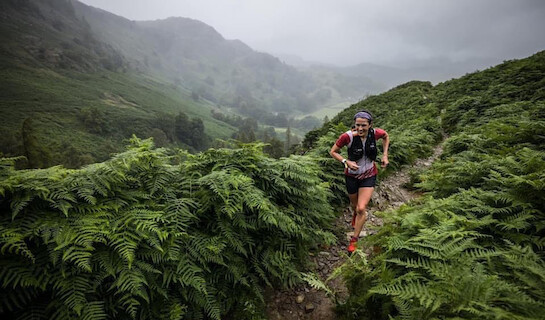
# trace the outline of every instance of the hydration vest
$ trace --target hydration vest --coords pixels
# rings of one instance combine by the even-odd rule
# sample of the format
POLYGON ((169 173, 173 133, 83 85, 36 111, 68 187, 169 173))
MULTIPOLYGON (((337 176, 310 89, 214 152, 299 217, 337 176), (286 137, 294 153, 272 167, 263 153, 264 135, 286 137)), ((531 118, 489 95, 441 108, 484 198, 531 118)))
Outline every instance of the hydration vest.
POLYGON ((350 141, 348 145, 348 159, 352 161, 356 161, 360 159, 365 155, 365 156, 375 162, 377 155, 377 151, 374 128, 370 128, 368 132, 364 147, 361 139, 354 139, 353 134, 351 130, 347 131, 347 133, 350 137, 350 141))

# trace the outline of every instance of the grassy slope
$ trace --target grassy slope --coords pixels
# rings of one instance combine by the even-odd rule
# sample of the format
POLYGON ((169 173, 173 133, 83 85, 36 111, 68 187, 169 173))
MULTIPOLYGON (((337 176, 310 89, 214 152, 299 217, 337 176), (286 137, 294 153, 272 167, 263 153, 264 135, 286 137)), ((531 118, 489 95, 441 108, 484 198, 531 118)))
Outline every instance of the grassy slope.
POLYGON ((167 113, 173 116, 182 111, 192 117, 199 117, 203 120, 207 134, 214 137, 227 138, 236 130, 230 126, 210 117, 210 111, 213 107, 205 102, 196 102, 187 98, 177 88, 142 74, 109 72, 83 73, 61 70, 57 72, 46 68, 18 67, 8 66, 4 63, 0 85, 3 89, 0 95, 0 107, 2 114, 0 121, 2 136, 12 134, 20 141, 22 121, 28 117, 32 117, 37 127, 40 142, 50 147, 52 151, 57 152, 67 144, 74 145, 78 151, 89 153, 98 160, 105 160, 110 153, 121 149, 122 139, 129 137, 131 133, 143 137, 147 137, 151 128, 150 122, 160 113, 167 113), (110 135, 99 135, 88 133, 77 118, 81 108, 95 107, 103 112, 108 120, 119 125, 133 127, 125 131, 113 127, 110 135))
POLYGON ((302 115, 297 117, 298 120, 307 116, 313 116, 319 119, 323 119, 327 116, 328 118, 332 118, 340 112, 345 109, 351 105, 351 103, 347 102, 340 102, 335 104, 327 106, 326 106, 320 109, 309 114, 302 115))
POLYGON ((188 90, 175 86, 158 76, 136 72, 111 46, 96 39, 86 22, 75 14, 68 4, 61 1, 19 3, 12 1, 0 3, 0 8, 7 13, 0 26, 0 85, 3 89, 0 93, 0 152, 7 156, 24 154, 22 138, 22 124, 24 119, 31 118, 32 133, 38 145, 47 150, 52 159, 48 164, 67 164, 68 154, 90 155, 87 160, 103 161, 112 153, 123 150, 123 139, 130 137, 133 133, 141 137, 149 137, 159 113, 173 118, 181 110, 191 118, 202 118, 206 134, 216 138, 228 138, 235 130, 232 126, 213 119, 210 113, 213 106, 205 100, 193 101, 188 90), (91 133, 78 118, 82 109, 95 108, 101 112, 106 120, 106 127, 101 134, 91 133))

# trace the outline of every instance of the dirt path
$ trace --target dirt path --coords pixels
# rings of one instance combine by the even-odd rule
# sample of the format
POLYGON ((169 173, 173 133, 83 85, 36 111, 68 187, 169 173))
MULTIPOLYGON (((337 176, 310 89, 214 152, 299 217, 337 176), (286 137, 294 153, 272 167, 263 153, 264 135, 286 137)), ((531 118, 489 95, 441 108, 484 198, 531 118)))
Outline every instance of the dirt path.
MULTIPOLYGON (((265 293, 267 305, 267 315, 269 320, 282 320, 309 319, 329 320, 337 319, 333 310, 334 304, 323 292, 312 288, 307 284, 303 284, 293 289, 277 291, 269 290, 265 293)), ((425 159, 420 159, 412 166, 403 169, 399 172, 383 180, 373 195, 370 208, 368 212, 368 219, 359 237, 374 233, 371 226, 382 226, 382 219, 375 216, 372 212, 398 208, 403 204, 420 195, 403 187, 410 181, 409 171, 413 168, 425 168, 431 166, 432 162, 442 153, 442 142, 434 150, 433 155, 425 159)), ((349 238, 352 234, 350 224, 352 215, 350 208, 346 208, 335 223, 339 241, 329 248, 325 248, 316 255, 312 255, 311 259, 315 266, 314 272, 318 274, 322 280, 327 279, 334 269, 343 264, 346 258, 346 247, 349 238)), ((335 279, 327 283, 329 287, 339 294, 340 298, 346 297, 348 293, 341 279, 335 279)))

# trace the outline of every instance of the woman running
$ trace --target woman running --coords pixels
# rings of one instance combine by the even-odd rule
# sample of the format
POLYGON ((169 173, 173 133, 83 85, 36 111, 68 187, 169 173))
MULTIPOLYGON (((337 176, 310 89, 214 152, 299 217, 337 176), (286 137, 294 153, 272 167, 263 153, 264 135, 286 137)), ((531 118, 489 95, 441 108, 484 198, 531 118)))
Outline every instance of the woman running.
POLYGON ((366 208, 371 198, 376 181, 376 177, 378 170, 375 163, 377 152, 376 140, 383 139, 383 153, 381 165, 384 169, 389 163, 388 158, 389 136, 385 130, 378 128, 372 128, 372 116, 370 112, 364 110, 355 114, 354 119, 354 123, 355 129, 350 130, 342 134, 330 150, 330 155, 337 160, 343 163, 345 167, 345 176, 346 186, 352 208, 354 212, 352 223, 354 229, 354 233, 347 249, 351 254, 356 248, 359 235, 367 218, 367 213, 366 208), (344 146, 348 146, 348 159, 345 159, 339 152, 344 146))

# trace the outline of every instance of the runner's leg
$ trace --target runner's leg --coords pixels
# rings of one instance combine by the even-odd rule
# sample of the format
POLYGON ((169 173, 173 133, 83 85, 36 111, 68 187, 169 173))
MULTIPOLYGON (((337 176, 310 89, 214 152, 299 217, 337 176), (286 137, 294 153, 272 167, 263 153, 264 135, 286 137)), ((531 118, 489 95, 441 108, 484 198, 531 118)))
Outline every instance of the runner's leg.
POLYGON ((360 233, 367 218, 367 206, 371 198, 372 194, 374 190, 374 187, 363 187, 358 189, 356 210, 357 214, 354 232, 354 236, 358 237, 360 233))
POLYGON ((355 194, 349 194, 350 204, 350 205, 352 209, 352 222, 351 224, 353 228, 355 225, 356 210, 358 199, 358 193, 353 193, 355 194))

